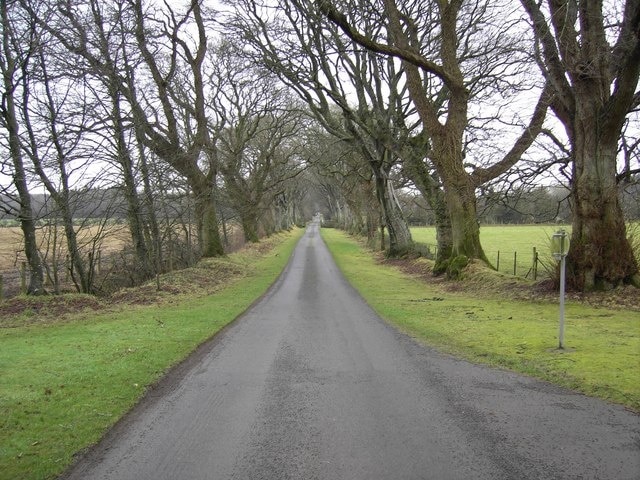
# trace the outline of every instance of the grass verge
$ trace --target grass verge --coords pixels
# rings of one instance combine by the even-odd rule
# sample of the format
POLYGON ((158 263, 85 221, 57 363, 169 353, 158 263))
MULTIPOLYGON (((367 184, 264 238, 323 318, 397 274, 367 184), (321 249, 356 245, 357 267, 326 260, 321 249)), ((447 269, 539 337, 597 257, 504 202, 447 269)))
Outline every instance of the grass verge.
POLYGON ((322 234, 341 270, 378 314, 406 333, 440 350, 460 356, 469 360, 506 368, 543 379, 587 394, 625 405, 634 411, 640 411, 640 312, 617 309, 596 308, 574 301, 567 302, 565 322, 565 350, 557 351, 558 319, 558 305, 554 303, 513 300, 494 296, 480 297, 464 293, 464 281, 460 285, 459 292, 454 292, 415 276, 411 276, 390 265, 380 263, 356 241, 340 231, 323 229, 322 234))
POLYGON ((0 330, 0 479, 51 479, 71 463, 74 453, 98 441, 109 428, 142 397, 146 389, 160 378, 165 372, 239 315, 272 284, 285 265, 302 231, 298 229, 288 234, 282 234, 267 248, 252 248, 215 261, 208 269, 196 268, 194 275, 217 274, 226 279, 215 294, 208 295, 192 285, 192 294, 172 294, 158 305, 131 304, 111 310, 64 315, 56 321, 44 315, 46 322, 38 322, 33 315, 17 317, 0 330))

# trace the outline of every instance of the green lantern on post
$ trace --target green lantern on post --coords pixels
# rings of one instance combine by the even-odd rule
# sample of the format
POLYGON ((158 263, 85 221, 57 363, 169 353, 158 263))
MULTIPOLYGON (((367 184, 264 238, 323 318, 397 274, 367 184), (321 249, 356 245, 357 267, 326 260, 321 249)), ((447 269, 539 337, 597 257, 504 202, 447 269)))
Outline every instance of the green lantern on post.
POLYGON ((569 248, 570 241, 567 233, 564 229, 560 229, 552 235, 551 242, 551 252, 555 259, 560 260, 567 255, 569 248))

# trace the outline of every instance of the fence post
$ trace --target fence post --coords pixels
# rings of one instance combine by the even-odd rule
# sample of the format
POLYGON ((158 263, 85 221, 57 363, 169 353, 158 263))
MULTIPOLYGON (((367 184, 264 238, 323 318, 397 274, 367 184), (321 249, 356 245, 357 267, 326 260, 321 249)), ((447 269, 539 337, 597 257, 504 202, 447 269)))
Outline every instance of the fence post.
POLYGON ((533 263, 532 267, 533 271, 533 279, 536 280, 537 278, 537 271, 538 257, 538 253, 536 247, 533 247, 533 263))
POLYGON ((513 270, 513 275, 516 276, 517 274, 517 252, 514 252, 513 270))
POLYGON ((95 256, 93 251, 92 251, 88 253, 89 269, 89 275, 92 282, 96 273, 95 256))
POLYGON ((0 274, 0 301, 1 303, 4 299, 4 279, 2 274, 0 274))
POLYGON ((24 260, 21 264, 20 274, 21 282, 21 294, 24 295, 27 293, 26 280, 26 263, 24 260))
POLYGON ((499 273, 500 265, 500 252, 498 249, 497 256, 496 269, 499 273))

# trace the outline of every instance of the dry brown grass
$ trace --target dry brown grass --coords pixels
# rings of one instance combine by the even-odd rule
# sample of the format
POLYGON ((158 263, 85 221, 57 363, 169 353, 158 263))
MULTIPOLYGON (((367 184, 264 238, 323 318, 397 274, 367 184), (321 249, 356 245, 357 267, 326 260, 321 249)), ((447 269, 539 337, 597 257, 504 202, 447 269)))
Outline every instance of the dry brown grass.
MULTIPOLYGON (((99 254, 97 262, 97 272, 106 271, 113 265, 113 261, 130 243, 130 235, 127 225, 111 225, 104 227, 97 225, 77 227, 78 242, 85 257, 92 251, 99 254)), ((20 227, 0 227, 0 274, 3 278, 3 294, 6 299, 20 293, 20 272, 22 262, 26 261, 24 253, 23 236, 20 227)), ((37 235, 40 253, 46 263, 50 266, 54 263, 53 244, 52 238, 57 234, 55 257, 58 263, 58 273, 66 271, 63 264, 67 255, 66 241, 62 227, 43 227, 38 229, 37 235)), ((227 224, 228 244, 225 249, 228 254, 238 250, 244 246, 244 238, 241 227, 233 223, 227 224)), ((70 292, 74 290, 69 278, 65 273, 60 286, 62 292, 70 292)), ((175 226, 173 239, 185 242, 185 233, 182 226, 175 226)), ((50 286, 47 282, 46 289, 50 286)))
MULTIPOLYGON (((101 235, 100 248, 103 254, 120 251, 129 240, 127 227, 119 224, 106 227, 102 233, 98 225, 83 227, 78 232, 78 240, 81 245, 89 245, 96 236, 101 235)), ((1 227, 0 232, 0 271, 13 269, 19 267, 21 261, 25 261, 22 230, 18 227, 1 227)), ((41 252, 47 251, 46 244, 55 232, 51 227, 38 228, 37 237, 41 252)), ((66 246, 63 231, 58 227, 57 235, 58 255, 67 255, 66 246)))
POLYGON ((0 229, 0 271, 10 269, 17 265, 21 258, 20 254, 23 250, 22 238, 22 233, 19 227, 4 227, 0 229))
MULTIPOLYGON (((10 297, 20 292, 20 276, 21 264, 27 260, 24 253, 23 235, 20 227, 0 227, 0 274, 3 278, 2 293, 4 297, 10 297)), ((103 259, 110 254, 121 251, 129 240, 128 231, 125 225, 111 225, 104 228, 97 225, 81 227, 78 231, 78 242, 84 255, 97 250, 103 259)), ((37 236, 38 246, 41 256, 48 265, 52 265, 54 256, 53 247, 53 239, 56 235, 55 259, 59 262, 64 262, 67 255, 66 241, 62 229, 58 226, 57 231, 52 227, 43 227, 38 229, 37 236)))

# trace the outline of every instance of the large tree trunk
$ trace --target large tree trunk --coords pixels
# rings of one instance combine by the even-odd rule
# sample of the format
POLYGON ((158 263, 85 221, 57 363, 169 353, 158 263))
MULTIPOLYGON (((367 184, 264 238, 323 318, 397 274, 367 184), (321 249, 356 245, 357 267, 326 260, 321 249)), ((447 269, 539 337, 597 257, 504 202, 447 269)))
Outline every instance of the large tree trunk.
POLYGON ((198 239, 201 250, 202 257, 214 257, 224 255, 224 248, 219 233, 217 215, 213 187, 207 182, 191 182, 195 199, 195 211, 197 220, 198 234, 198 239))
POLYGON ((242 208, 240 214, 242 227, 245 240, 247 242, 257 243, 259 241, 258 228, 258 222, 257 213, 253 211, 248 211, 249 209, 247 206, 246 208, 242 208))
POLYGON ((607 289, 623 283, 638 283, 638 264, 628 239, 623 215, 620 207, 616 174, 617 143, 613 141, 606 143, 598 138, 598 133, 594 131, 596 123, 592 121, 578 123, 575 133, 572 197, 574 212, 572 226, 572 239, 567 260, 567 281, 575 288, 582 290, 607 289))
POLYGON ((451 221, 451 230, 452 252, 453 256, 463 255, 472 258, 476 258, 485 261, 487 260, 480 242, 479 225, 477 218, 476 198, 475 198, 473 185, 470 185, 466 178, 461 178, 457 181, 451 182, 445 187, 445 196, 451 221))
POLYGON ((626 229, 619 203, 616 175, 617 147, 621 132, 629 113, 637 108, 637 87, 640 74, 640 46, 638 34, 640 19, 640 2, 636 0, 625 1, 623 7, 613 10, 603 7, 603 2, 569 2, 521 0, 531 20, 535 36, 540 45, 541 65, 554 90, 553 110, 564 126, 571 143, 573 164, 572 191, 573 222, 572 241, 568 255, 568 281, 573 287, 584 291, 609 288, 622 283, 632 283, 640 287, 638 264, 626 235, 626 229))
POLYGON ((412 180, 414 184, 433 211, 435 219, 437 250, 433 274, 437 275, 445 271, 447 262, 451 258, 453 241, 452 238, 452 227, 451 220, 447 206, 444 193, 435 174, 432 174, 425 163, 424 155, 419 156, 408 154, 405 159, 404 170, 408 177, 412 180))
POLYGON ((475 185, 470 177, 464 169, 462 158, 462 147, 461 138, 463 129, 459 128, 459 135, 452 132, 441 132, 439 137, 434 136, 434 143, 433 158, 444 187, 444 196, 451 224, 451 251, 450 260, 458 256, 479 259, 490 265, 481 245, 475 191, 475 185))

